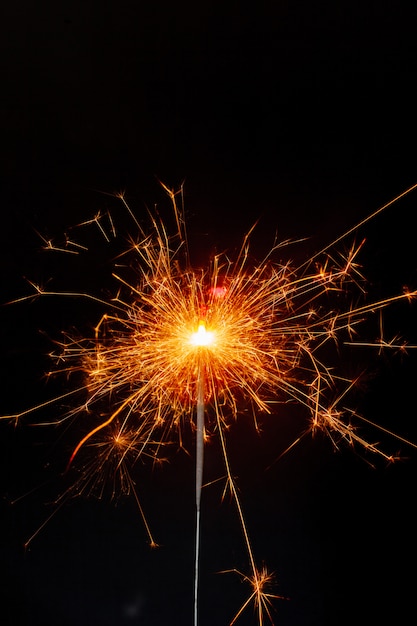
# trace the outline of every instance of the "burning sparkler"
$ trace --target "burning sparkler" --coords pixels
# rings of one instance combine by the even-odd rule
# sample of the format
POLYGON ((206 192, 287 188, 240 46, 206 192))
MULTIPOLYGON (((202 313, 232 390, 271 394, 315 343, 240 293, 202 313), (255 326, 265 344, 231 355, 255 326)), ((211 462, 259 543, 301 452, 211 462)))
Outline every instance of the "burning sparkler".
MULTIPOLYGON (((113 272, 120 290, 109 300, 74 292, 60 295, 89 297, 105 308, 92 337, 68 338, 61 342, 55 356, 62 365, 56 370, 70 376, 80 372, 84 382, 66 395, 8 418, 19 420, 29 413, 67 397, 82 398, 71 410, 56 420, 62 422, 79 415, 92 423, 73 451, 68 465, 76 463, 82 449, 89 457, 73 490, 74 495, 103 488, 104 480, 110 477, 114 492, 133 493, 143 517, 151 545, 156 545, 142 510, 131 473, 132 465, 147 456, 156 462, 164 458, 163 446, 177 438, 181 446, 183 429, 191 427, 196 433, 196 540, 194 624, 198 623, 198 590, 200 502, 203 474, 204 439, 211 431, 219 437, 226 471, 226 486, 235 502, 249 561, 250 574, 237 573, 252 586, 251 596, 231 621, 233 625, 251 602, 255 604, 258 626, 271 622, 270 603, 274 595, 270 592, 271 574, 256 564, 227 451, 226 430, 238 417, 241 404, 250 405, 256 425, 257 413, 272 413, 271 402, 294 402, 306 411, 310 431, 325 431, 337 447, 343 441, 392 460, 392 456, 364 438, 356 424, 363 418, 348 407, 347 397, 357 381, 339 374, 325 359, 325 347, 335 342, 353 343, 357 327, 370 311, 382 310, 395 301, 413 299, 417 291, 411 291, 380 301, 340 310, 333 297, 363 283, 358 259, 362 244, 353 244, 345 254, 330 252, 353 228, 297 269, 274 260, 286 242, 274 245, 263 260, 253 266, 249 259, 249 232, 234 262, 225 255, 216 256, 207 271, 196 271, 190 265, 183 213, 177 202, 180 193, 163 186, 171 200, 176 222, 176 235, 170 236, 163 222, 152 216, 151 233, 145 233, 121 193, 119 197, 139 231, 113 272)), ((115 233, 113 222, 98 214, 93 220, 107 239, 115 233)), ((63 250, 73 254, 82 252, 80 245, 68 240, 63 250)), ((415 185, 363 221, 360 226, 413 189, 415 185)), ((58 295, 34 284, 36 296, 58 295)), ((48 249, 58 249, 51 241, 44 241, 48 249)))

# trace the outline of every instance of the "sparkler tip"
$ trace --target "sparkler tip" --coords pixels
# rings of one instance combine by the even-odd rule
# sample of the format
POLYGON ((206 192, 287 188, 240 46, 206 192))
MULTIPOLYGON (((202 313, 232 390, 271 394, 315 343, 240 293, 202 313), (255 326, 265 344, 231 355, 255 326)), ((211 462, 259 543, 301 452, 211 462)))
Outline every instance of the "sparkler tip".
POLYGON ((202 320, 199 324, 197 331, 192 333, 190 339, 190 344, 197 347, 205 347, 209 346, 213 344, 215 339, 215 333, 206 329, 205 323, 202 320))

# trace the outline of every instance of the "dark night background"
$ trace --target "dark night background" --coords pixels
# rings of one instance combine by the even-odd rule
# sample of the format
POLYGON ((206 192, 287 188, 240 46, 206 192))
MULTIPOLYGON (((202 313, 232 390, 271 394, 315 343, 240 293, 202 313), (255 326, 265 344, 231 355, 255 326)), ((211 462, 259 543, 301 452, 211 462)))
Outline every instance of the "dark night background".
MULTIPOLYGON (((238 2, 94 1, 26 2, 4 5, 1 20, 1 287, 3 303, 28 293, 27 278, 58 289, 79 288, 105 289, 110 266, 97 234, 97 253, 87 273, 84 266, 43 253, 36 231, 51 238, 107 207, 105 193, 124 189, 139 219, 146 218, 145 204, 165 203, 155 177, 174 187, 185 179, 185 204, 195 258, 203 260, 217 250, 235 250, 245 232, 260 217, 254 240, 254 254, 267 251, 277 230, 279 238, 310 237, 288 253, 300 262, 417 181, 417 11, 404 2, 260 2, 251 6, 238 2)), ((417 450, 374 432, 369 435, 393 453, 400 451, 405 459, 393 465, 343 449, 335 455, 328 440, 307 437, 278 463, 276 457, 305 427, 302 416, 291 408, 264 422, 263 437, 255 437, 249 423, 238 423, 230 435, 232 464, 239 486, 256 557, 277 573, 277 592, 290 599, 275 602, 275 623, 284 626, 412 623, 415 610, 416 511, 414 507, 417 450)), ((72 501, 58 512, 25 552, 21 545, 48 516, 51 503, 64 486, 59 476, 70 452, 73 434, 1 423, 1 475, 2 510, 0 623, 6 626, 192 625, 194 496, 193 459, 179 453, 162 471, 143 470, 137 482, 147 517, 161 548, 151 552, 135 502, 72 501)), ((49 340, 66 327, 91 328, 100 314, 81 301, 41 301, 2 308, 2 415, 22 410, 53 393, 40 376, 48 367, 49 340)), ((233 502, 221 502, 221 484, 203 492, 201 626, 226 625, 250 592, 234 575, 216 573, 232 567, 248 572, 246 557, 233 502)), ((403 286, 417 287, 414 216, 417 198, 416 191, 358 231, 357 240, 368 238, 362 259, 370 301, 402 292, 403 286)), ((370 374, 356 405, 364 415, 417 442, 415 399, 416 357, 355 351, 346 368, 369 366, 370 374)), ((400 305, 386 313, 387 338, 397 333, 417 344, 413 306, 400 305)), ((220 476, 216 445, 207 448, 207 477, 220 476)), ((379 337, 376 318, 367 327, 369 339, 379 337)), ((257 623, 249 609, 239 624, 257 623)))

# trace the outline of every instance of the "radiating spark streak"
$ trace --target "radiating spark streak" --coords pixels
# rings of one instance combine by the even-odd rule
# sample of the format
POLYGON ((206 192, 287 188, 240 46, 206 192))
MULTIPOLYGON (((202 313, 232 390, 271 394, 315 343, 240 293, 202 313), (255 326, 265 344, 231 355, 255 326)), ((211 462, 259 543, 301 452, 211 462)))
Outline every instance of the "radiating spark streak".
MULTIPOLYGON (((69 397, 77 394, 85 388, 78 388, 80 389, 75 389, 60 395, 61 396, 56 396, 35 406, 18 413, 10 415, 0 416, 0 419, 11 420, 19 421, 22 418, 36 411, 36 412, 48 406, 55 405, 60 401, 69 397)), ((41 425, 53 425, 54 422, 48 422, 41 425)), ((55 422, 56 424, 62 422, 62 418, 59 421, 55 422)))
POLYGON ((417 348, 417 345, 410 345, 406 342, 400 343, 395 343, 397 338, 393 338, 395 339, 389 341, 381 339, 373 342, 358 341, 352 342, 344 341, 344 345, 347 345, 355 347, 362 347, 377 348, 380 350, 384 348, 394 349, 405 352, 412 350, 417 348))
POLYGON ((121 412, 131 403, 132 399, 130 396, 117 410, 112 413, 108 420, 99 424, 98 426, 94 428, 86 435, 82 438, 73 451, 69 461, 67 469, 72 463, 75 457, 83 445, 93 436, 101 430, 105 428, 110 425, 121 412))
MULTIPOLYGON (((96 224, 100 232, 104 238, 107 243, 111 240, 110 239, 101 223, 103 216, 102 212, 98 212, 91 220, 88 220, 78 225, 81 226, 86 226, 92 224, 96 224)), ((112 223, 110 218, 110 223, 112 223)))
POLYGON ((43 241, 44 245, 42 249, 48 251, 61 252, 69 254, 73 254, 77 255, 81 252, 87 250, 87 247, 80 244, 71 240, 66 236, 65 247, 55 245, 51 239, 47 239, 37 231, 35 230, 40 239, 43 241), (76 250, 69 249, 71 247, 76 248, 76 250))
POLYGON ((409 292, 388 298, 360 307, 358 307, 351 311, 348 311, 339 315, 339 319, 344 319, 352 315, 358 316, 364 313, 373 312, 379 311, 387 307, 391 304, 405 299, 409 300, 417 296, 417 290, 409 292))
POLYGON ((48 524, 55 516, 66 502, 66 500, 62 500, 61 502, 57 502, 55 507, 52 511, 40 525, 25 542, 23 546, 26 551, 32 542, 39 534, 48 524))
POLYGON ((400 441, 413 448, 417 449, 417 444, 406 438, 401 436, 393 431, 384 427, 377 423, 366 418, 362 415, 357 414, 350 409, 347 409, 358 419, 387 434, 391 437, 396 439, 400 441))
MULTIPOLYGON (((122 192, 115 195, 120 199, 128 213, 131 218, 132 219, 141 235, 145 237, 146 236, 140 224, 135 215, 126 201, 124 192, 122 192)), ((108 194, 111 195, 113 194, 108 194)))
POLYGON ((90 300, 114 309, 125 312, 125 309, 114 304, 114 301, 107 301, 88 293, 78 292, 63 292, 47 291, 41 288, 40 286, 28 281, 35 290, 35 293, 15 299, 6 303, 6 304, 10 305, 24 302, 41 296, 56 297, 83 298, 82 299, 90 300))
POLYGON ((178 191, 174 191, 168 187, 161 181, 159 182, 170 198, 173 206, 174 212, 175 217, 177 225, 177 232, 182 233, 186 238, 186 232, 184 220, 183 215, 183 211, 179 211, 176 202, 176 196, 180 193, 183 198, 183 183, 178 191))
POLYGON ((279 456, 265 469, 269 470, 280 460, 287 454, 297 445, 301 442, 303 438, 310 434, 310 428, 303 433, 303 434, 298 437, 283 451, 279 454, 279 456))
POLYGON ((417 188, 417 183, 408 188, 404 191, 382 206, 351 228, 345 232, 339 237, 313 255, 308 261, 301 266, 302 268, 320 256, 325 252, 339 243, 344 239, 356 231, 391 206, 409 194, 417 188))
POLYGON ((131 490, 134 496, 135 501, 137 505, 149 539, 149 544, 151 548, 155 548, 159 546, 155 541, 152 534, 151 530, 146 518, 143 508, 139 499, 137 491, 134 483, 129 473, 128 475, 128 479, 131 490))
POLYGON ((227 485, 234 499, 250 563, 252 575, 247 577, 236 570, 232 570, 242 576, 245 581, 249 582, 253 589, 252 593, 229 624, 233 626, 249 604, 253 601, 257 613, 258 625, 263 626, 265 613, 272 625, 272 619, 269 608, 270 598, 279 598, 280 596, 273 595, 268 593, 264 590, 266 583, 270 582, 272 577, 264 567, 260 572, 256 565, 254 556, 240 500, 232 474, 227 453, 225 437, 220 419, 220 412, 217 410, 219 434, 227 476, 227 485))

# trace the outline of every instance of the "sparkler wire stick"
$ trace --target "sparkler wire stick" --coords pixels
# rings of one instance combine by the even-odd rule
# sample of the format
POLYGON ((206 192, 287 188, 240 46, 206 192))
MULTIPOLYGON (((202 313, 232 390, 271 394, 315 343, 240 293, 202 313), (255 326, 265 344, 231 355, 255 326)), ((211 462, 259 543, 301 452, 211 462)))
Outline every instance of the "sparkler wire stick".
POLYGON ((198 372, 197 389, 197 404, 196 427, 196 516, 195 539, 195 576, 194 599, 194 626, 198 625, 198 597, 199 575, 200 532, 201 500, 202 481, 203 473, 204 447, 204 373, 201 365, 198 372))

